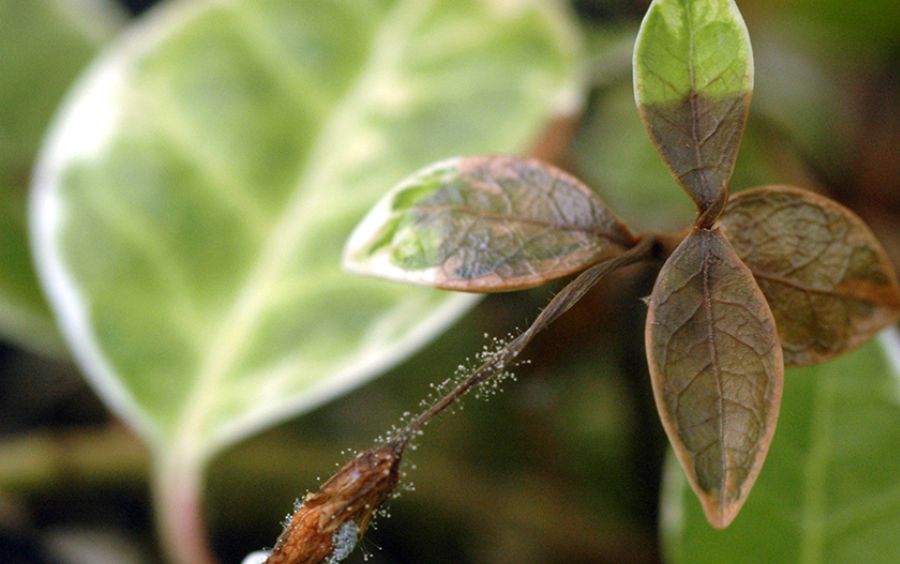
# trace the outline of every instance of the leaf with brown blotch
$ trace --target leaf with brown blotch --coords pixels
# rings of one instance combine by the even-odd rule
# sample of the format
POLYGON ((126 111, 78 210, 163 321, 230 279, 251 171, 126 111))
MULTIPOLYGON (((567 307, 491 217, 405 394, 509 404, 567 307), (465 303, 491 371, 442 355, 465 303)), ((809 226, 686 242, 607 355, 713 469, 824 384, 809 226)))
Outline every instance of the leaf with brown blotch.
POLYGON ((634 80, 635 96, 641 117, 656 148, 680 185, 689 193, 702 213, 698 223, 704 227, 710 226, 727 201, 727 191, 747 117, 753 85, 753 62, 749 36, 741 15, 733 0, 654 0, 643 21, 635 44, 634 61, 634 80))
POLYGON ((775 317, 787 365, 799 366, 813 364, 835 357, 860 345, 882 329, 900 319, 900 290, 890 262, 880 244, 861 219, 836 202, 808 191, 786 186, 767 186, 740 193, 732 199, 720 220, 722 228, 738 254, 751 270, 768 301, 775 317))
POLYGON ((738 513, 759 473, 773 436, 780 403, 783 380, 782 355, 772 314, 750 271, 741 261, 724 236, 717 230, 695 229, 678 247, 661 270, 650 299, 646 330, 646 346, 654 395, 664 428, 711 524, 718 528, 725 528, 738 513))
POLYGON ((577 272, 601 260, 619 254, 637 241, 624 225, 589 188, 572 176, 539 160, 502 156, 474 156, 453 158, 436 163, 412 175, 383 197, 354 231, 345 251, 344 266, 350 271, 445 289, 475 292, 496 292, 527 288, 577 272))

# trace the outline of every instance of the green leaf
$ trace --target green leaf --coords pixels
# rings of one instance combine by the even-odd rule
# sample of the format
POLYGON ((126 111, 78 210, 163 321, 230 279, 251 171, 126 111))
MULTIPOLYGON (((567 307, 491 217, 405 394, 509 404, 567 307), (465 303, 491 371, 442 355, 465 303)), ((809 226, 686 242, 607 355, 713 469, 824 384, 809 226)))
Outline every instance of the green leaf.
POLYGON ((74 95, 43 157, 33 211, 40 272, 81 364, 105 399, 161 451, 201 460, 239 438, 345 391, 413 352, 474 304, 474 298, 362 279, 340 271, 341 249, 351 229, 383 192, 410 171, 449 154, 527 148, 554 110, 571 110, 578 99, 575 76, 577 47, 567 18, 555 5, 528 2, 442 1, 235 0, 170 3, 117 43, 74 95))
POLYGON ((724 532, 710 530, 674 462, 667 467, 662 505, 662 526, 666 560, 673 564, 698 562, 764 562, 776 564, 814 564, 864 562, 872 564, 894 564, 900 552, 900 483, 900 457, 896 456, 900 440, 900 338, 894 329, 880 339, 831 362, 787 371, 780 424, 764 469, 740 517, 724 532), (884 354, 891 351, 892 363, 884 354))
POLYGON ((439 162, 409 177, 391 191, 377 204, 352 235, 345 252, 345 267, 354 272, 446 289, 480 292, 505 291, 531 287, 582 270, 592 264, 620 253, 635 242, 635 238, 592 191, 575 178, 556 168, 536 160, 511 157, 459 157, 439 162))
POLYGON ((732 198, 720 220, 722 228, 740 257, 752 271, 773 312, 787 365, 807 365, 828 360, 858 346, 900 318, 900 290, 891 264, 879 242, 860 218, 847 209, 833 201, 808 191, 786 186, 768 186, 746 191, 732 198))
POLYGON ((717 230, 695 229, 679 246, 663 266, 650 298, 646 329, 646 346, 655 400, 666 432, 710 523, 717 528, 727 527, 743 505, 763 464, 775 429, 782 389, 783 361, 772 314, 750 271, 740 260, 724 236, 717 230))
POLYGON ((652 140, 677 181, 691 195, 701 212, 723 205, 746 121, 753 84, 753 64, 749 36, 743 20, 733 0, 654 0, 641 25, 634 51, 634 80, 635 96, 641 116, 652 140))
POLYGON ((64 348, 34 273, 29 251, 25 215, 28 183, 33 160, 45 129, 66 88, 104 40, 118 27, 120 15, 113 4, 105 1, 86 3, 78 9, 70 0, 0 0, 0 144, 0 335, 36 351, 62 355, 64 348))

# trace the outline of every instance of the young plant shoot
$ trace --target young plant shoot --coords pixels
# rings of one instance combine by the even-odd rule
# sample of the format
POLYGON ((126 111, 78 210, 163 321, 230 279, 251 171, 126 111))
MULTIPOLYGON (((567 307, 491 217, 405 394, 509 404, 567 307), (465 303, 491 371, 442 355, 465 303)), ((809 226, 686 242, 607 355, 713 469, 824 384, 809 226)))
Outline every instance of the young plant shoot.
POLYGON ((579 273, 548 305, 529 328, 503 346, 383 444, 357 456, 321 488, 304 499, 267 561, 272 562, 333 562, 346 554, 348 530, 361 537, 372 515, 396 487, 404 447, 436 416, 472 389, 503 373, 536 334, 558 318, 610 271, 639 261, 664 260, 648 303, 645 339, 652 388, 662 425, 712 527, 725 528, 735 519, 760 474, 776 428, 786 366, 801 366, 826 361, 855 348, 900 317, 900 289, 883 248, 860 219, 839 204, 803 189, 776 185, 754 188, 729 198, 729 185, 749 108, 753 84, 753 60, 747 28, 733 0, 653 0, 637 36, 633 62, 635 100, 647 132, 677 182, 693 200, 698 211, 694 225, 679 235, 633 234, 585 184, 553 166, 531 159, 506 156, 456 157, 436 163, 410 176, 385 195, 354 232, 345 251, 345 267, 353 272, 455 291, 494 292, 518 290, 579 273))

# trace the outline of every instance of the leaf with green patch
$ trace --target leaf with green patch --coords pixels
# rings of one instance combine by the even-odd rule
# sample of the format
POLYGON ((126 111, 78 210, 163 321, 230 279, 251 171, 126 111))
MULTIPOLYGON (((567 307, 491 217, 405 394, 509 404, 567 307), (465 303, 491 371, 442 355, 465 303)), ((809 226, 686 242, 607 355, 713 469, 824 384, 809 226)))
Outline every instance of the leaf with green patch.
POLYGON ((767 186, 746 191, 732 198, 720 220, 721 226, 741 258, 752 271, 775 316, 787 365, 807 365, 830 359, 858 346, 900 317, 900 291, 893 269, 880 244, 860 218, 836 202, 808 191, 786 186, 767 186))
POLYGON ((900 440, 900 338, 895 329, 863 347, 826 364, 787 370, 779 428, 764 470, 739 518, 725 531, 711 531, 704 521, 703 514, 690 499, 691 493, 673 459, 667 467, 661 508, 664 552, 668 563, 677 564, 696 562, 699 554, 708 562, 764 562, 776 564, 819 564, 861 562, 872 564, 894 564, 900 554, 900 482, 900 457, 896 456, 900 440))
POLYGON ((635 242, 635 238, 594 193, 577 179, 554 167, 536 160, 498 156, 494 157, 458 157, 439 162, 409 177, 388 193, 373 209, 354 232, 345 251, 345 267, 354 272, 445 289, 478 292, 506 291, 531 287, 579 271, 596 262, 620 253, 635 242))
POLYGON ((66 88, 103 42, 110 37, 120 23, 121 15, 114 4, 104 1, 88 3, 78 8, 69 0, 0 0, 0 109, 0 332, 6 338, 36 351, 64 355, 64 348, 34 273, 29 249, 26 224, 27 188, 32 164, 45 129, 66 88))
POLYGON ((650 298, 646 330, 646 346, 655 401, 666 432, 711 524, 718 528, 725 528, 738 513, 760 471, 773 435, 778 414, 783 380, 783 361, 772 314, 750 271, 740 260, 724 236, 717 230, 696 229, 684 239, 661 270, 650 298))
MULTIPOLYGON (((181 2, 164 5, 117 43, 75 92, 43 155, 32 212, 40 271, 67 336, 83 368, 106 400, 167 458, 180 457, 196 468, 222 446, 343 392, 411 353, 473 305, 475 297, 404 287, 345 274, 340 267, 342 246, 356 223, 386 189, 410 171, 449 154, 520 150, 530 145, 554 111, 571 110, 577 101, 577 38, 560 7, 545 3, 442 0, 436 1, 237 0, 181 2)), ((185 470, 167 469, 174 481, 185 470)))
MULTIPOLYGON (((694 217, 694 207, 681 193, 673 189, 671 176, 651 145, 634 107, 633 89, 630 84, 622 82, 610 85, 594 95, 571 144, 568 156, 572 171, 588 185, 596 188, 603 200, 636 230, 682 229, 694 217)), ((803 185, 809 182, 810 172, 793 148, 759 116, 757 111, 749 119, 731 182, 732 189, 760 185, 774 178, 782 178, 791 183, 803 185)))
POLYGON ((654 0, 641 25, 634 51, 634 81, 635 97, 643 121, 657 149, 681 186, 691 195, 701 212, 711 211, 713 218, 724 204, 748 112, 753 84, 753 63, 749 36, 743 20, 733 0, 654 0))

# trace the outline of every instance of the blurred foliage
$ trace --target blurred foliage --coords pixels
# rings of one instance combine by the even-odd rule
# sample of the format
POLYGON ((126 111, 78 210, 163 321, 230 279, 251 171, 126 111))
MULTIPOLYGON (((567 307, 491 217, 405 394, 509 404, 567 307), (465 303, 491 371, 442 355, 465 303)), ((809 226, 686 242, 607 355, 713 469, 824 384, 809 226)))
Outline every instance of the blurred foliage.
POLYGON ((414 169, 446 155, 524 150, 552 116, 577 102, 577 43, 562 12, 549 4, 505 12, 478 1, 356 3, 351 7, 334 0, 301 3, 270 0, 166 4, 114 44, 73 94, 47 144, 32 213, 36 258, 53 306, 82 367, 114 410, 166 457, 206 461, 217 449, 347 390, 402 359, 474 305, 476 297, 383 283, 341 271, 340 252, 354 225, 387 188, 414 169))
POLYGON ((63 349, 45 301, 38 287, 31 261, 26 231, 26 200, 31 168, 45 131, 56 108, 73 79, 97 51, 100 44, 111 36, 120 23, 120 16, 109 3, 98 2, 82 12, 61 0, 0 0, 0 146, 0 333, 4 338, 34 350, 62 355, 63 349))
MULTIPOLYGON (((634 268, 606 282, 525 352, 534 363, 519 370, 519 380, 490 402, 468 401, 461 413, 435 422, 410 458, 409 477, 416 487, 392 504, 392 518, 380 520, 363 545, 372 562, 657 562, 657 497, 665 444, 649 392, 642 342, 645 306, 636 298, 648 294, 651 269, 634 268)), ((756 58, 756 86, 748 133, 738 160, 734 187, 786 181, 835 195, 869 221, 896 263, 900 258, 899 82, 895 71, 900 51, 898 3, 890 0, 851 3, 834 0, 738 0, 751 32, 756 58)), ((95 547, 119 546, 123 562, 158 561, 145 481, 146 454, 130 435, 108 431, 110 418, 69 366, 48 363, 20 350, 3 349, 0 364, 0 561, 17 563, 74 562, 63 538, 95 539, 95 547), (84 455, 97 450, 121 456, 84 455)), ((384 377, 291 422, 285 423, 227 452, 211 472, 207 512, 217 553, 227 562, 239 561, 252 548, 271 545, 293 500, 346 458, 341 448, 365 448, 437 383, 482 345, 481 334, 501 335, 525 324, 548 299, 553 286, 489 298, 441 338, 384 377)), ((593 91, 563 165, 584 178, 625 220, 644 227, 677 229, 690 219, 691 205, 666 172, 640 127, 630 90, 630 58, 634 32, 647 2, 639 0, 575 0, 589 48, 593 91)), ((866 393, 861 382, 877 379, 878 374, 850 374, 855 368, 827 376, 834 387, 857 375, 847 396, 866 393)), ((757 487, 777 466, 774 449, 757 487)), ((691 553, 680 562, 710 562, 716 558, 691 553)), ((842 478, 849 489, 866 467, 842 478)), ((766 544, 756 535, 742 543, 766 544)), ((885 444, 888 455, 899 446, 885 444)), ((796 381, 795 389, 814 383, 796 381)), ((350 560, 363 561, 359 551, 350 560)))

